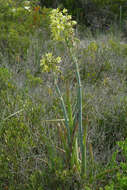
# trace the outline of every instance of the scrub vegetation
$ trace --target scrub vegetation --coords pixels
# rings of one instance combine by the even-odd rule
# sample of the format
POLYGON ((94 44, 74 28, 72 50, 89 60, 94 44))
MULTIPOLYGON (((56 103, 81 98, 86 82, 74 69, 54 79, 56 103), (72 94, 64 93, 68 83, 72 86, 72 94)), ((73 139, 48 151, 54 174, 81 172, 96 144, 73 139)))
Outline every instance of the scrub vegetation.
POLYGON ((0 190, 127 190, 127 82, 127 46, 126 13, 125 9, 126 5, 126 0, 110 1, 106 0, 80 1, 68 0, 59 2, 55 1, 36 1, 0 0, 0 108, 0 190), (81 7, 79 10, 76 2, 80 3, 81 7))

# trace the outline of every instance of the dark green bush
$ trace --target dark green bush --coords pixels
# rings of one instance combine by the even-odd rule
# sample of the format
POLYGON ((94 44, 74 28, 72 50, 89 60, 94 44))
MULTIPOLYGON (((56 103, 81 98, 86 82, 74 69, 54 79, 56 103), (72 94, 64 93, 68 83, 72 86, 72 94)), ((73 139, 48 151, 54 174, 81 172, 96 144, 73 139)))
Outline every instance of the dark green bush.
POLYGON ((67 0, 53 1, 49 0, 45 2, 44 0, 39 0, 40 4, 43 6, 56 8, 57 7, 63 7, 67 8, 70 14, 72 14, 75 19, 86 24, 88 26, 92 26, 93 29, 102 29, 107 28, 108 30, 109 25, 113 24, 113 22, 119 22, 121 26, 123 19, 124 21, 127 17, 126 8, 127 10, 127 5, 126 0, 83 0, 85 1, 80 0, 74 1, 76 0, 67 0))

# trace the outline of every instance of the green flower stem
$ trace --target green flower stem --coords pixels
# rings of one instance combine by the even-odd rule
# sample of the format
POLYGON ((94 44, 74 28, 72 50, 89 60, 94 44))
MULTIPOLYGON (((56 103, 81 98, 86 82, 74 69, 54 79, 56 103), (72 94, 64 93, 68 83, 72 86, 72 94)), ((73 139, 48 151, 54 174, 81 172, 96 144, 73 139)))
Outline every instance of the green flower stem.
POLYGON ((70 134, 69 121, 66 109, 64 101, 59 88, 56 81, 55 82, 56 90, 60 98, 61 102, 64 115, 65 120, 65 124, 67 131, 68 136, 67 134, 68 141, 68 144, 70 144, 70 134))
POLYGON ((86 152, 85 154, 86 147, 84 147, 83 141, 83 137, 82 122, 82 88, 81 81, 80 77, 79 68, 76 57, 74 55, 70 47, 69 46, 70 54, 71 58, 73 62, 75 65, 76 70, 76 74, 78 85, 78 96, 77 94, 78 98, 78 113, 79 129, 79 136, 80 146, 82 158, 81 174, 84 175, 85 172, 86 174, 86 152))

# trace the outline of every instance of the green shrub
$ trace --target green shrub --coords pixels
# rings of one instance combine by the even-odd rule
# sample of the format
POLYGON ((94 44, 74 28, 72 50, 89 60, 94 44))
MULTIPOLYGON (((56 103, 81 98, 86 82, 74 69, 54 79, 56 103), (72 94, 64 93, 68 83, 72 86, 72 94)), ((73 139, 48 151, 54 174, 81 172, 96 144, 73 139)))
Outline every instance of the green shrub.
POLYGON ((117 143, 118 144, 118 148, 116 152, 114 153, 113 160, 113 164, 111 161, 112 168, 117 168, 117 170, 114 176, 113 175, 110 181, 109 179, 109 185, 108 183, 105 187, 105 190, 110 190, 114 189, 119 190, 125 190, 127 187, 127 139, 124 140, 117 143))
POLYGON ((47 18, 43 18, 45 17, 45 8, 42 14, 40 14, 41 10, 41 8, 35 4, 33 8, 33 1, 29 2, 28 6, 27 4, 26 6, 26 1, 15 1, 6 0, 8 1, 1 0, 0 3, 0 21, 1 19, 0 26, 0 34, 1 32, 0 39, 0 49, 2 53, 4 56, 8 56, 10 61, 14 60, 18 62, 18 59, 22 57, 22 58, 26 58, 28 48, 29 48, 31 37, 39 27, 41 27, 44 22, 45 26, 47 21, 47 18))
MULTIPOLYGON (((43 108, 43 104, 35 104, 32 99, 28 97, 28 92, 23 89, 18 88, 16 84, 13 79, 14 73, 10 72, 7 68, 2 68, 1 66, 0 71, 0 89, 1 87, 0 94, 0 108, 1 106, 0 115, 1 115, 0 120, 0 171, 1 169, 0 176, 0 189, 13 189, 11 190, 20 189, 25 189, 30 175, 32 170, 34 170, 35 164, 37 161, 36 154, 36 150, 40 150, 40 146, 42 149, 42 144, 40 145, 37 143, 42 141, 43 127, 41 127, 41 118, 44 112, 43 108), (40 134, 36 139, 36 132, 40 134), (32 158, 35 157, 35 159, 32 158)), ((43 154, 40 152, 41 156, 43 154)))

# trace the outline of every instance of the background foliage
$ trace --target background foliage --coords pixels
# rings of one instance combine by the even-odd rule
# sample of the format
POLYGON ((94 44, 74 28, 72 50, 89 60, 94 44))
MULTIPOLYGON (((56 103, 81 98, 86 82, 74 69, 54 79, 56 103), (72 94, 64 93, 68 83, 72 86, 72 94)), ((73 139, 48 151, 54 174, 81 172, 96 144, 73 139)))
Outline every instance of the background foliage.
POLYGON ((127 17, 126 8, 127 10, 127 4, 126 0, 84 0, 76 0, 78 1, 72 0, 65 0, 55 1, 49 0, 47 1, 41 0, 39 1, 42 7, 43 6, 56 8, 58 6, 63 8, 64 7, 68 9, 69 13, 73 15, 74 19, 86 24, 88 26, 90 26, 95 29, 96 28, 100 28, 102 29, 107 27, 115 22, 120 22, 127 17))

